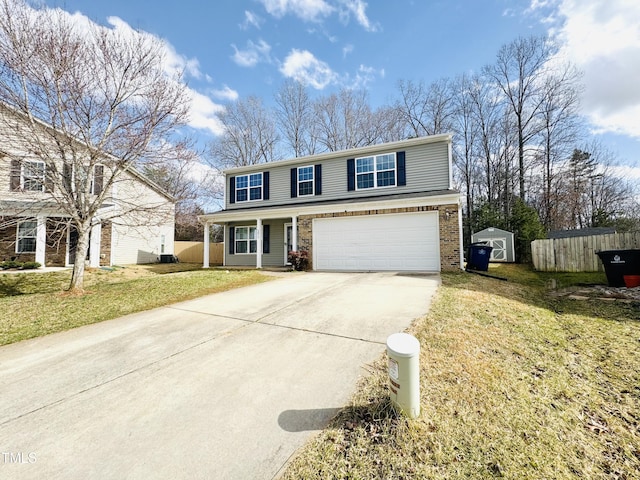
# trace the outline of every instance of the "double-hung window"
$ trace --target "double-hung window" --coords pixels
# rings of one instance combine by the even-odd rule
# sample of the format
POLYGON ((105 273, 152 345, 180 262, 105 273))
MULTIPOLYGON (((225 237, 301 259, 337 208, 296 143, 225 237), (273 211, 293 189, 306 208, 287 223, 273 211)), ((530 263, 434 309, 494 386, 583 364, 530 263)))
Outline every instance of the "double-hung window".
POLYGON ((258 200, 262 200, 263 194, 263 173, 257 173, 255 174, 237 176, 235 179, 236 202, 240 202, 258 200))
POLYGON ((298 192, 298 196, 310 196, 314 195, 314 166, 307 166, 303 167, 298 167, 297 172, 298 192))
POLYGON ((355 159, 356 167, 356 189, 363 189, 396 186, 396 158, 394 153, 380 155, 360 158, 355 159))
POLYGON ((33 220, 26 221, 18 222, 16 249, 16 253, 34 253, 36 249, 37 225, 37 221, 33 220))
POLYGON ((235 227, 234 242, 235 240, 235 253, 240 254, 257 253, 257 227, 235 227))
POLYGON ((44 162, 38 161, 22 161, 22 188, 26 191, 34 191, 43 192, 45 185, 45 166, 44 162))

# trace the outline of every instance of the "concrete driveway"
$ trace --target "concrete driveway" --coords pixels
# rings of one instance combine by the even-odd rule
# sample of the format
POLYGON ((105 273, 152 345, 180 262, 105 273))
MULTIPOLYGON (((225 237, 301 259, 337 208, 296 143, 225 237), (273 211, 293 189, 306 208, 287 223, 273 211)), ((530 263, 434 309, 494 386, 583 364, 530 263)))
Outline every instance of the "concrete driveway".
POLYGON ((359 377, 367 372, 361 368, 384 353, 387 335, 405 330, 413 320, 426 313, 440 277, 384 273, 361 274, 309 273, 289 274, 274 281, 201 298, 0 348, 0 479, 269 479, 278 474, 292 454, 348 402, 359 377))

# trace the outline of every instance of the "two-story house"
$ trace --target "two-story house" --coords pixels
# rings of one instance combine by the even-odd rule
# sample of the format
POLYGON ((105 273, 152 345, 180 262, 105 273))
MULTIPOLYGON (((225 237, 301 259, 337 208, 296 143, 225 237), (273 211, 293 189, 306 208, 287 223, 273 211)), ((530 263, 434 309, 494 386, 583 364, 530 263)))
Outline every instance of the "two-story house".
POLYGON ((286 265, 289 251, 307 250, 313 270, 338 271, 412 271, 431 272, 460 269, 463 261, 460 195, 452 186, 452 135, 443 134, 232 169, 225 171, 225 209, 199 217, 205 226, 205 267, 208 267, 208 231, 211 224, 224 226, 224 266, 276 267, 286 265))
MULTIPOLYGON (((91 201, 105 189, 105 200, 92 219, 87 262, 91 267, 156 262, 160 254, 173 254, 175 215, 175 200, 159 187, 132 168, 123 171, 107 186, 107 179, 112 177, 109 168, 118 168, 118 160, 103 154, 104 162, 85 169, 60 161, 46 162, 37 154, 27 148, 20 137, 27 134, 24 116, 0 104, 0 260, 36 261, 45 266, 70 266, 76 262, 75 253, 79 235, 70 220, 70 216, 60 204, 64 199, 61 190, 70 186, 78 175, 88 175, 90 179, 90 190, 85 198, 78 197, 77 201, 91 201), (55 184, 54 177, 49 170, 54 164, 65 185, 55 184)), ((70 138, 69 143, 79 149, 87 147, 70 138)), ((41 123, 39 128, 52 130, 47 124, 41 123)))

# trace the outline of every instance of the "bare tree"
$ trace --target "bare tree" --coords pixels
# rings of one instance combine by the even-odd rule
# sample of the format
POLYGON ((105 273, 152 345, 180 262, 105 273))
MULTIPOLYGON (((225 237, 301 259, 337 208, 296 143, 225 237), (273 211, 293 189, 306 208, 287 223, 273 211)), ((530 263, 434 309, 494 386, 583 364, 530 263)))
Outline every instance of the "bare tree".
POLYGON ((445 133, 451 129, 451 118, 453 114, 453 105, 449 79, 443 78, 432 83, 427 87, 422 81, 418 82, 399 80, 398 85, 400 96, 397 106, 401 112, 410 132, 410 136, 415 137, 445 133))
POLYGON ((366 91, 362 90, 341 89, 337 94, 319 98, 314 104, 314 122, 315 126, 314 133, 319 144, 329 151, 333 151, 358 147, 370 144, 371 134, 371 110, 369 105, 366 91))
POLYGON ((204 213, 207 207, 223 199, 223 186, 217 171, 204 164, 199 153, 195 149, 192 142, 187 140, 166 146, 174 153, 163 152, 172 159, 161 163, 157 162, 144 163, 142 167, 142 173, 174 197, 176 202, 175 223, 175 240, 199 241, 203 238, 204 226, 198 221, 197 216, 204 213))
POLYGON ((484 72, 495 84, 502 91, 508 110, 513 117, 516 128, 517 141, 519 197, 524 201, 526 197, 526 173, 525 152, 528 142, 539 133, 541 126, 539 119, 541 107, 544 97, 540 92, 544 85, 547 63, 553 51, 552 46, 546 37, 521 37, 501 47, 495 63, 484 68, 484 72))
POLYGON ((539 145, 536 157, 542 172, 539 182, 541 186, 538 199, 540 216, 543 224, 548 230, 558 229, 558 217, 561 216, 562 202, 558 195, 563 179, 559 172, 578 140, 580 123, 578 114, 579 98, 580 91, 578 86, 579 74, 571 65, 560 65, 556 70, 545 78, 543 87, 540 93, 543 97, 540 103, 540 114, 541 126, 539 134, 539 145))
POLYGON ((240 99, 228 105, 225 110, 218 115, 225 129, 223 135, 213 141, 210 145, 209 151, 212 165, 218 168, 227 168, 251 165, 270 162, 277 158, 277 147, 280 138, 272 114, 264 107, 263 102, 257 97, 251 96, 246 99, 240 99))
MULTIPOLYGON (((43 8, 36 11, 20 0, 0 0, 0 99, 4 105, 0 126, 7 135, 2 150, 15 166, 27 158, 36 159, 44 165, 42 180, 45 186, 38 198, 53 202, 71 221, 78 234, 77 258, 86 258, 92 222, 98 214, 115 222, 119 219, 145 216, 144 222, 152 222, 160 210, 158 205, 144 204, 114 194, 117 184, 138 175, 133 168, 140 159, 147 157, 162 160, 161 146, 186 119, 188 104, 180 74, 167 74, 163 43, 155 37, 135 33, 129 34, 88 23, 79 24, 63 11, 43 8), (102 207, 107 204, 115 205, 107 216, 102 207)), ((83 261, 75 261, 70 288, 82 290, 85 265, 83 261)))
POLYGON ((295 157, 316 154, 316 140, 312 132, 313 110, 313 104, 304 85, 296 80, 286 80, 275 95, 276 107, 275 114, 279 128, 285 141, 291 149, 295 157))

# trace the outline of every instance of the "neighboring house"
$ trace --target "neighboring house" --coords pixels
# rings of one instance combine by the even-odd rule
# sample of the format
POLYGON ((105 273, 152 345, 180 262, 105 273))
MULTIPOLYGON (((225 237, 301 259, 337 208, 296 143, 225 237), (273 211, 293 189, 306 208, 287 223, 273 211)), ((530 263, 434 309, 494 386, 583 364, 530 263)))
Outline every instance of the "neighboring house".
MULTIPOLYGON (((20 114, 2 108, 0 112, 3 116, 0 125, 0 260, 36 261, 45 266, 68 266, 75 263, 75 249, 78 238, 77 231, 71 226, 69 217, 58 204, 54 195, 54 186, 49 182, 45 164, 35 155, 23 152, 7 151, 19 142, 10 142, 9 135, 15 135, 19 129, 8 128, 10 121, 20 123, 20 114)), ((109 187, 108 196, 109 204, 104 204, 92 220, 92 227, 87 261, 90 266, 97 267, 103 265, 149 263, 157 261, 160 254, 173 254, 175 214, 175 203, 172 197, 132 168, 120 173, 117 182, 109 187), (138 212, 144 209, 153 212, 153 221, 138 212)), ((90 195, 100 194, 104 186, 107 166, 97 165, 93 168, 90 195)), ((72 172, 67 170, 69 166, 61 162, 55 166, 71 179, 72 172)))
POLYGON ((514 233, 493 227, 489 227, 476 233, 472 234, 471 239, 472 243, 479 242, 484 242, 492 247, 490 261, 495 262, 515 262, 515 252, 514 233))
POLYGON ((236 168, 225 171, 225 209, 198 217, 205 225, 205 267, 208 267, 208 231, 211 224, 224 226, 225 266, 273 267, 286 265, 289 251, 307 251, 313 270, 348 271, 416 271, 435 272, 460 269, 462 265, 462 235, 459 192, 452 188, 451 135, 445 134, 316 155, 258 165, 236 168))

